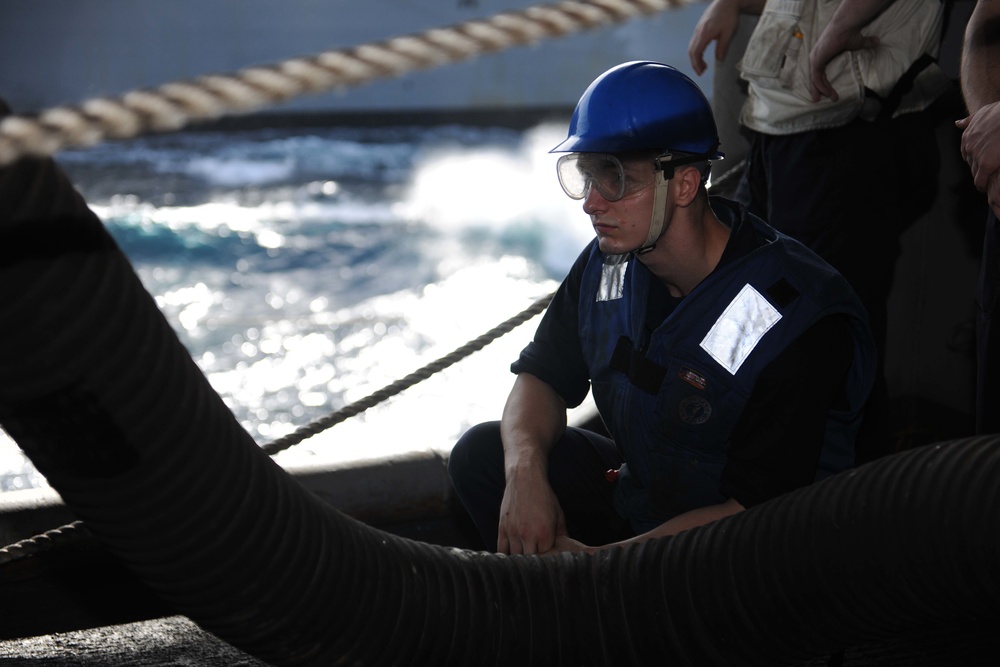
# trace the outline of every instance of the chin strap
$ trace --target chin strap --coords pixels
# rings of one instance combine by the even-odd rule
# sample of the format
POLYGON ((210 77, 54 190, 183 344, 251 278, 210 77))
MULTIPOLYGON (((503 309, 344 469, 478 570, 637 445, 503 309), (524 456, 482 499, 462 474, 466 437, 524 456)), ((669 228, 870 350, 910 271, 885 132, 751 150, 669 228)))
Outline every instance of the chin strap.
MULTIPOLYGON (((721 152, 714 156, 704 154, 684 155, 676 157, 668 152, 656 159, 655 168, 658 173, 662 174, 662 178, 655 179, 654 201, 651 221, 649 231, 645 242, 632 253, 638 255, 644 254, 654 249, 657 241, 662 234, 667 195, 668 184, 673 177, 676 167, 697 162, 706 162, 717 157, 722 157, 721 152)), ((703 175, 703 182, 707 180, 711 163, 703 175)))
POLYGON ((653 207, 649 231, 647 237, 643 244, 633 252, 638 255, 644 254, 654 249, 657 241, 662 234, 668 187, 670 180, 664 171, 664 178, 655 178, 653 207))

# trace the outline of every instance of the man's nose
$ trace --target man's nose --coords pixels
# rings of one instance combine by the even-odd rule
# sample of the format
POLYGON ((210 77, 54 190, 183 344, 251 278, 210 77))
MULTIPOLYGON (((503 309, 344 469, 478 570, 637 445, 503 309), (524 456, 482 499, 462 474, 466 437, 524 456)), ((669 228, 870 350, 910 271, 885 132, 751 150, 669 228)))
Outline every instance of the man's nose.
POLYGON ((592 215, 597 212, 603 211, 607 209, 608 201, 600 193, 597 188, 594 187, 591 181, 587 186, 587 190, 583 202, 583 211, 589 215, 592 215))

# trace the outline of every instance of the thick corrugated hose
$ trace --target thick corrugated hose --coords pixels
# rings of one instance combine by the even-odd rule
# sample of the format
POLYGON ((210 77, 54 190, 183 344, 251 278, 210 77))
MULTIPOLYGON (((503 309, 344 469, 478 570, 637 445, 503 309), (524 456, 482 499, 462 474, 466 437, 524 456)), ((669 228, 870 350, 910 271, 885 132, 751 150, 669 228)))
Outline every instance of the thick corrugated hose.
POLYGON ((795 662, 944 621, 989 617, 999 606, 1000 449, 995 436, 931 446, 870 464, 722 521, 677 536, 595 556, 507 557, 430 546, 381 533, 344 516, 307 493, 252 441, 198 369, 113 241, 50 160, 25 160, 0 171, 0 310, 4 354, 0 362, 0 422, 93 533, 176 609, 237 648, 276 665, 754 665, 795 662))

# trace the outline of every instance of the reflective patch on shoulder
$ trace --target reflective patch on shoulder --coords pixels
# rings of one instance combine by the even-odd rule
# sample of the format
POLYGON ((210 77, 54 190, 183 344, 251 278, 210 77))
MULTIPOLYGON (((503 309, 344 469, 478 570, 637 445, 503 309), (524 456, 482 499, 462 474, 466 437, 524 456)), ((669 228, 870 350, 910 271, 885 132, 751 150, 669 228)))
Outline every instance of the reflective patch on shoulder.
POLYGON ((604 256, 601 277, 596 301, 608 301, 623 298, 624 284, 629 255, 625 254, 604 256))
POLYGON ((713 325, 699 346, 734 376, 763 337, 783 316, 753 287, 747 283, 713 325))

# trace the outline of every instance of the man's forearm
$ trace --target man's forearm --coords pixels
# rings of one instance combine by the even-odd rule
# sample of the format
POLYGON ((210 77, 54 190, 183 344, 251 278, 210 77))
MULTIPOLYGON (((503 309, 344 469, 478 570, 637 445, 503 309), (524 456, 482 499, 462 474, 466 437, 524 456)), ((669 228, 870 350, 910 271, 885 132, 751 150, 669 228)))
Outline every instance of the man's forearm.
POLYGON ((673 518, 649 531, 628 539, 602 546, 587 546, 571 540, 564 540, 556 545, 556 551, 586 551, 591 553, 616 547, 621 547, 669 536, 716 521, 741 512, 745 509, 740 503, 732 498, 722 503, 695 509, 673 518))
POLYGON ((522 554, 542 553, 550 549, 556 539, 566 534, 565 520, 558 500, 548 481, 548 460, 550 452, 566 427, 566 405, 552 387, 531 374, 520 373, 506 403, 501 423, 506 487, 500 509, 500 519, 496 546, 501 553, 522 554))
POLYGON ((836 29, 848 32, 859 30, 870 22, 884 9, 893 2, 905 2, 913 0, 843 0, 834 12, 826 30, 836 29))
POLYGON ((961 75, 962 91, 970 114, 989 104, 1000 101, 1000 0, 979 0, 971 15, 966 29, 963 48, 961 75))
POLYGON ((677 534, 686 530, 704 525, 712 522, 743 511, 744 507, 734 499, 730 499, 722 503, 695 509, 673 518, 656 528, 633 539, 640 541, 677 534))
POLYGON ((547 384, 533 375, 522 373, 517 378, 505 406, 501 423, 501 435, 503 442, 508 476, 512 468, 540 465, 545 470, 548 453, 566 428, 566 404, 558 394, 547 384))

